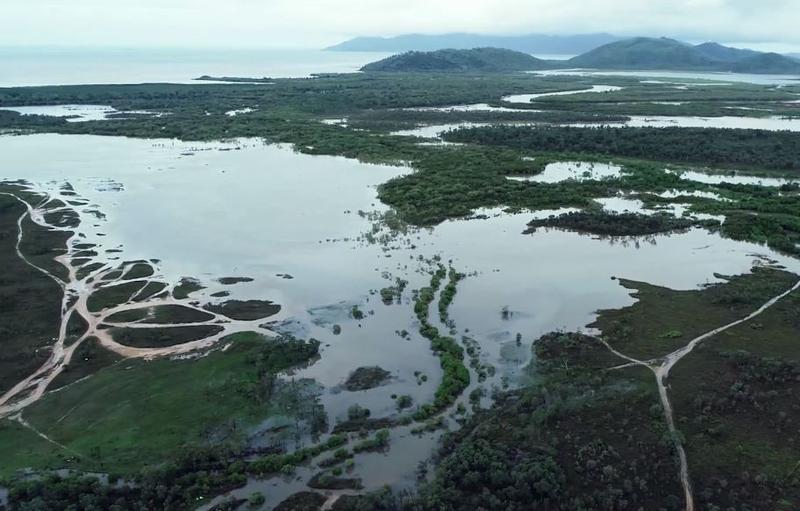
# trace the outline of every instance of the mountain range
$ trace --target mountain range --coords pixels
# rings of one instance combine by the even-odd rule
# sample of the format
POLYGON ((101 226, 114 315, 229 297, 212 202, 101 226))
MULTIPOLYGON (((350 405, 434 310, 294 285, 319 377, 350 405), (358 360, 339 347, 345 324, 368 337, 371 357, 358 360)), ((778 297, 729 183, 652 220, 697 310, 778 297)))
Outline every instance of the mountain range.
POLYGON ((509 49, 531 54, 576 55, 609 43, 621 40, 622 38, 604 33, 561 36, 534 34, 515 36, 497 36, 462 33, 452 33, 440 35, 430 35, 412 34, 386 38, 376 37, 358 37, 327 48, 332 51, 368 51, 385 52, 430 51, 442 49, 469 49, 481 47, 492 47, 509 49))
POLYGON ((728 47, 717 43, 710 42, 694 45, 667 38, 650 38, 638 37, 610 43, 563 62, 568 67, 607 69, 628 69, 641 70, 646 69, 661 70, 665 69, 752 73, 785 74, 800 73, 800 62, 782 55, 728 47))
POLYGON ((451 49, 426 52, 412 51, 390 57, 363 67, 364 71, 406 71, 475 72, 488 71, 492 72, 507 71, 578 68, 618 70, 681 70, 773 74, 800 74, 800 61, 783 55, 729 47, 711 42, 695 45, 667 38, 652 38, 638 37, 608 43, 567 60, 546 60, 534 58, 527 53, 495 48, 451 49))

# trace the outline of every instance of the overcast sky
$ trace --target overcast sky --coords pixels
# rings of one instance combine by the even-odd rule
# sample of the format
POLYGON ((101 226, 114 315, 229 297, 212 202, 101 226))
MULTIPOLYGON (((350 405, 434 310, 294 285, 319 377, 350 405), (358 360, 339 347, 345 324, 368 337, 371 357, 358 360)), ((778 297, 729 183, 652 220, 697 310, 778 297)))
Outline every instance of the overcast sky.
POLYGON ((459 31, 493 34, 547 33, 568 34, 604 31, 620 35, 671 36, 695 41, 714 40, 776 50, 800 49, 800 0, 338 0, 0 0, 0 9, 4 22, 0 37, 0 45, 204 46, 221 47, 323 47, 357 35, 394 35, 404 33, 441 33, 459 31))

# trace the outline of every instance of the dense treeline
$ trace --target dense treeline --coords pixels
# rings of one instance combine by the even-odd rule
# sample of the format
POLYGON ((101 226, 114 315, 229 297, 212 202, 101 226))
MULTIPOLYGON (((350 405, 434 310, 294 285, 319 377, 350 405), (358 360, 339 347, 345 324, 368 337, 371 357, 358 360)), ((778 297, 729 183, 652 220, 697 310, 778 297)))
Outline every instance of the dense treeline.
POLYGON ((502 126, 459 130, 446 134, 445 139, 452 142, 476 143, 530 150, 565 152, 612 156, 621 156, 651 160, 692 163, 704 165, 754 167, 796 171, 800 174, 800 133, 777 131, 697 128, 617 128, 607 127, 589 128, 555 127, 533 128, 502 126))
MULTIPOLYGON (((437 268, 432 275, 430 285, 419 290, 414 299, 414 311, 420 323, 420 334, 430 341, 431 348, 439 358, 443 374, 442 379, 435 393, 434 401, 420 406, 413 416, 416 421, 423 421, 429 419, 442 412, 456 400, 470 384, 470 374, 464 363, 464 351, 454 338, 441 334, 438 328, 429 323, 429 310, 444 279, 448 277, 448 270, 440 263, 437 268)), ((456 293, 456 285, 463 276, 450 267, 449 281, 440 298, 439 311, 442 321, 446 320, 448 313, 448 309, 456 293)))
POLYGON ((11 485, 8 500, 9 511, 69 510, 82 509, 125 511, 141 511, 153 509, 172 511, 191 509, 205 496, 218 494, 242 485, 247 480, 241 465, 226 465, 225 460, 230 453, 214 450, 193 449, 187 451, 180 459, 167 463, 164 467, 143 473, 135 483, 121 481, 117 484, 105 484, 96 477, 75 475, 62 476, 54 475, 17 482, 11 485))
POLYGON ((495 101, 508 94, 545 92, 572 89, 598 82, 597 78, 557 77, 531 77, 526 75, 500 74, 485 75, 475 74, 443 76, 420 73, 406 73, 401 75, 391 74, 385 76, 373 74, 325 75, 310 79, 276 79, 269 83, 249 84, 214 84, 190 85, 168 84, 114 85, 94 85, 0 88, 0 106, 67 104, 108 104, 119 110, 144 110, 193 111, 199 113, 198 120, 202 125, 204 112, 221 113, 234 108, 256 107, 260 110, 303 112, 317 114, 345 114, 368 109, 384 109, 423 106, 438 106, 495 101))

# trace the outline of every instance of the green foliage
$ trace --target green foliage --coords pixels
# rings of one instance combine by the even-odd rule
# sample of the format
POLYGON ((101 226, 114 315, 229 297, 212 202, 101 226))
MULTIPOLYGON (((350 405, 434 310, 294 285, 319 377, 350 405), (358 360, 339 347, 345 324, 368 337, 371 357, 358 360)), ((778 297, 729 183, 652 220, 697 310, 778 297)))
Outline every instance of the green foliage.
POLYGON ((426 52, 412 51, 392 56, 382 60, 365 65, 361 71, 374 72, 492 72, 515 71, 529 71, 548 67, 547 63, 528 54, 511 50, 496 48, 476 48, 474 49, 445 49, 426 52))
POLYGON ((409 408, 413 405, 413 398, 409 395, 402 395, 397 398, 396 402, 397 410, 401 410, 409 408))
POLYGON ((527 233, 531 233, 542 227, 551 227, 604 236, 638 236, 684 230, 696 225, 706 225, 706 223, 684 218, 676 218, 670 214, 657 214, 649 215, 630 213, 613 214, 601 211, 581 211, 579 212, 571 212, 543 219, 534 220, 529 223, 527 233))
POLYGON ((347 412, 349 420, 362 420, 368 418, 371 414, 370 409, 364 408, 357 404, 354 404, 349 407, 347 412))
POLYGON ((388 429, 381 429, 372 438, 360 441, 353 446, 353 452, 358 453, 370 451, 377 451, 384 450, 389 445, 390 433, 388 429))
MULTIPOLYGON (((443 265, 439 264, 432 276, 430 286, 420 290, 416 297, 414 310, 420 323, 420 333, 430 341, 432 350, 438 355, 443 373, 442 381, 437 388, 433 402, 421 405, 414 415, 414 420, 423 421, 432 417, 454 403, 457 398, 470 383, 470 374, 463 361, 464 357, 463 349, 454 338, 440 335, 439 330, 428 322, 430 304, 435 299, 435 295, 448 273, 443 265)), ((450 276, 452 287, 447 291, 449 298, 447 304, 443 309, 446 317, 447 308, 455 294, 455 286, 461 277, 458 273, 451 269, 450 276)), ((442 309, 440 305, 440 314, 442 309)))
POLYGON ((364 319, 365 315, 358 305, 353 305, 351 309, 351 313, 350 314, 352 318, 356 320, 360 320, 364 319))
POLYGON ((559 127, 533 128, 506 126, 464 129, 446 134, 444 139, 454 142, 467 142, 516 148, 610 156, 619 156, 659 161, 691 163, 719 166, 755 167, 800 172, 800 134, 786 131, 667 127, 663 128, 619 128, 609 127, 587 128, 559 127))
POLYGON ((113 471, 130 474, 173 458, 190 446, 205 445, 211 435, 215 444, 235 448, 241 443, 241 431, 275 413, 312 414, 315 400, 310 398, 305 408, 293 407, 290 412, 285 395, 304 391, 299 387, 277 391, 276 373, 305 362, 318 353, 318 342, 292 339, 267 339, 255 333, 240 333, 225 339, 232 343, 229 349, 191 360, 128 361, 101 369, 88 378, 58 392, 49 394, 26 410, 25 419, 76 454, 66 459, 39 459, 30 455, 30 443, 11 442, 20 436, 12 429, 0 428, 0 444, 6 445, 1 472, 8 474, 19 468, 76 468, 93 471, 113 471))
POLYGON ((449 280, 441 293, 438 307, 441 320, 446 323, 449 319, 448 310, 453 301, 457 291, 457 283, 466 276, 457 272, 451 267, 448 274, 449 276, 449 280))
POLYGON ((247 466, 248 473, 262 476, 279 473, 286 470, 290 472, 297 466, 327 451, 341 447, 347 443, 347 437, 344 435, 331 435, 327 441, 308 448, 300 449, 288 454, 272 454, 258 458, 250 462, 247 466))
POLYGON ((54 474, 39 478, 17 480, 12 483, 9 494, 9 507, 22 511, 31 511, 41 509, 74 509, 78 502, 81 509, 110 509, 122 511, 147 509, 182 510, 194 507, 199 500, 244 485, 247 479, 235 464, 224 468, 223 459, 231 453, 207 450, 188 450, 174 462, 141 474, 134 485, 120 485, 116 486, 103 484, 97 477, 89 476, 69 475, 64 477, 54 474))

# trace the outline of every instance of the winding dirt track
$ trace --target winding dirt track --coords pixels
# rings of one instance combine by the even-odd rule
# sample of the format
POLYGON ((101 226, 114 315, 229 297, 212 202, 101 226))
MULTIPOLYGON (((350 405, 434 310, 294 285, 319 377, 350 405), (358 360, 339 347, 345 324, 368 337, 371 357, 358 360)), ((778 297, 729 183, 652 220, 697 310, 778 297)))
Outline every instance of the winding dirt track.
POLYGON ((614 349, 604 340, 600 340, 611 352, 629 363, 612 368, 614 370, 634 366, 641 366, 646 367, 654 373, 666 421, 679 457, 680 465, 680 477, 685 495, 685 511, 695 511, 694 503, 686 453, 674 422, 674 417, 671 403, 669 399, 667 378, 671 369, 683 358, 690 353, 703 342, 729 329, 749 321, 760 315, 779 301, 800 288, 800 280, 789 289, 769 300, 752 313, 745 317, 705 333, 693 339, 685 346, 661 358, 642 361, 626 355, 614 349))
MULTIPOLYGON (((237 332, 256 331, 269 335, 276 335, 261 325, 264 320, 238 321, 202 308, 195 298, 178 299, 173 297, 174 284, 166 282, 163 290, 151 297, 141 296, 145 284, 163 279, 154 263, 137 261, 119 264, 111 257, 102 254, 88 255, 86 249, 76 248, 85 241, 71 228, 47 222, 47 215, 69 210, 81 215, 79 209, 63 206, 68 202, 77 202, 75 198, 49 194, 38 204, 33 205, 14 194, 1 192, 20 201, 27 209, 18 219, 17 254, 27 264, 55 281, 63 290, 59 333, 52 345, 50 357, 40 368, 0 396, 0 418, 18 417, 22 410, 42 397, 50 384, 70 362, 77 348, 89 338, 96 338, 102 346, 126 358, 151 358, 186 355, 211 347, 226 336, 237 332), (43 228, 71 233, 65 253, 54 259, 68 271, 66 280, 35 264, 22 253, 23 223, 26 217, 43 228), (219 333, 179 345, 156 348, 139 348, 123 345, 114 340, 110 332, 110 327, 153 329, 209 325, 223 327, 219 333), (107 318, 119 312, 138 310, 145 310, 148 317, 152 316, 154 306, 176 305, 201 312, 212 317, 206 321, 177 324, 144 323, 140 320, 128 322, 106 322, 107 318), (136 282, 142 282, 142 288, 135 291, 126 302, 94 312, 89 310, 88 303, 90 297, 99 290, 136 282), (79 315, 88 326, 84 333, 70 344, 68 326, 74 314, 79 315), (125 279, 125 274, 136 265, 147 264, 153 269, 153 277, 125 279), (79 272, 82 267, 96 269, 79 272)), ((269 319, 281 320, 281 312, 269 319)))

